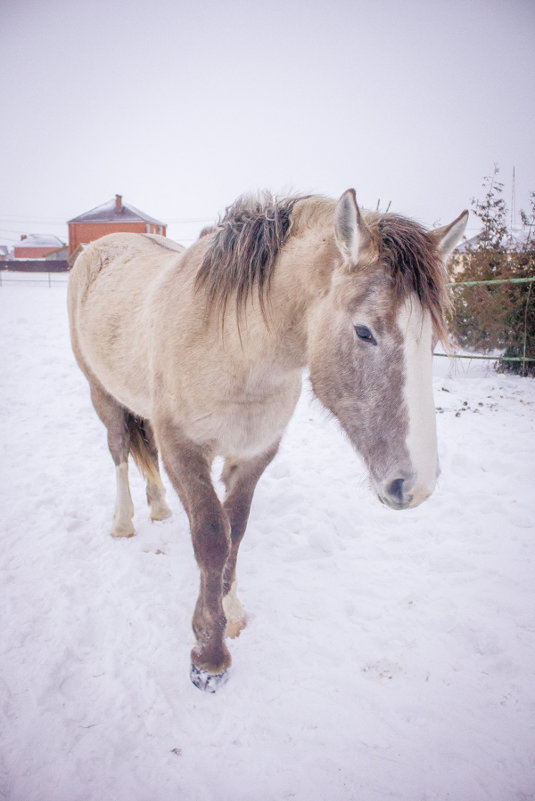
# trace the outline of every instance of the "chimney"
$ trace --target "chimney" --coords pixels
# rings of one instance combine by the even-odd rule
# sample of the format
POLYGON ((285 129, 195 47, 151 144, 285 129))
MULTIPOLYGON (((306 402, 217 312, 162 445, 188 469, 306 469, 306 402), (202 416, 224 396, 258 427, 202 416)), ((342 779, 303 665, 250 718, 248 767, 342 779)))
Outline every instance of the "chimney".
POLYGON ((118 214, 121 212, 122 206, 122 195, 116 194, 115 199, 115 213, 118 214))
POLYGON ((21 234, 21 241, 25 240, 26 238, 27 240, 27 235, 25 234, 21 234))

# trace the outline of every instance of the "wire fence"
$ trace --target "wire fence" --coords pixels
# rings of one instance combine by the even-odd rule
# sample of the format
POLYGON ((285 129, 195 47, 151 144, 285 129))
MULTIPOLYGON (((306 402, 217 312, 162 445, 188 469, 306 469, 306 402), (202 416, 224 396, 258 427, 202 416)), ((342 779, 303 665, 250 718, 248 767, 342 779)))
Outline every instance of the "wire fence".
POLYGON ((464 286, 469 287, 491 285, 520 284, 529 284, 529 288, 527 293, 524 314, 524 327, 522 349, 523 351, 521 356, 515 356, 497 355, 491 356, 475 354, 443 353, 434 353, 434 356, 457 359, 470 359, 517 363, 522 363, 524 376, 528 374, 526 367, 527 363, 535 362, 535 358, 526 355, 528 332, 528 327, 527 323, 529 306, 533 284, 535 281, 535 276, 529 277, 512 277, 508 278, 449 282, 448 286, 453 287, 464 286))
POLYGON ((55 286, 66 286, 68 282, 69 272, 20 272, 4 270, 0 270, 0 287, 18 284, 37 285, 50 287, 55 286))

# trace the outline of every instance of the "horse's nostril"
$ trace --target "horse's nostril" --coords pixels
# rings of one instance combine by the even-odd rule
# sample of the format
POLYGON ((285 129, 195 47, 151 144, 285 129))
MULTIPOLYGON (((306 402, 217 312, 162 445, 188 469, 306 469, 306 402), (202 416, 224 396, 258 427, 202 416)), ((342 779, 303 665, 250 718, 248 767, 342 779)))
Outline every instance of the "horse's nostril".
POLYGON ((387 493, 399 503, 403 502, 404 494, 404 489, 405 479, 399 478, 390 482, 387 486, 387 493))

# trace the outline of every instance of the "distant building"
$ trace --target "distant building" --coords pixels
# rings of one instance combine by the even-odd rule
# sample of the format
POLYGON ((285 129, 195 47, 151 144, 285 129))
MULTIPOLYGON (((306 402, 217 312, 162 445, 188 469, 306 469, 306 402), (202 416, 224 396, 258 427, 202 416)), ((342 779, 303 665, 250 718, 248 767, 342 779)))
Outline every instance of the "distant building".
POLYGON ((87 244, 107 234, 118 232, 151 233, 166 236, 166 224, 148 215, 129 204, 124 203, 121 195, 116 195, 114 199, 103 204, 68 221, 69 231, 69 258, 77 250, 87 244))
MULTIPOLYGON (((523 228, 515 227, 502 241, 502 246, 506 252, 512 252, 516 253, 528 250, 532 250, 531 246, 533 241, 530 237, 530 233, 523 228)), ((457 247, 456 252, 462 254, 471 252, 485 246, 485 241, 484 232, 481 232, 471 238, 464 241, 457 247)))
MULTIPOLYGON (((492 247, 485 243, 484 232, 480 232, 469 239, 466 239, 455 249, 452 260, 453 274, 461 274, 466 268, 473 253, 482 250, 492 251, 492 247)), ((517 227, 504 238, 502 244, 503 250, 507 255, 507 261, 510 261, 519 254, 534 253, 533 240, 530 235, 529 230, 517 227)))
POLYGON ((69 253, 67 244, 63 246, 57 250, 52 252, 44 258, 48 261, 67 261, 69 253))
POLYGON ((41 259, 65 246, 64 242, 54 235, 31 234, 29 235, 22 235, 20 241, 14 246, 14 258, 26 260, 37 259, 41 259))
POLYGON ((0 261, 6 261, 9 257, 9 250, 8 246, 4 245, 0 245, 0 261))

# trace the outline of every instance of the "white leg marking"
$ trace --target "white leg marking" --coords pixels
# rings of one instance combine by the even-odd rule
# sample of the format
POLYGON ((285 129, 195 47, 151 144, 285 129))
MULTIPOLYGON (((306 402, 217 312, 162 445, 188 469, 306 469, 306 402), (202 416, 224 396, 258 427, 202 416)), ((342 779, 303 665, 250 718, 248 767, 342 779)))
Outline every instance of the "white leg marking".
POLYGON ((116 503, 113 521, 112 536, 117 537, 129 537, 134 535, 134 529, 132 521, 134 513, 134 508, 130 492, 128 477, 128 465, 126 461, 116 467, 116 480, 117 486, 116 503))
POLYGON ((165 489, 162 483, 157 483, 151 480, 148 480, 146 485, 147 497, 150 509, 150 516, 153 521, 159 521, 164 520, 170 517, 172 512, 165 499, 165 489))
POLYGON ((246 623, 246 615, 240 602, 237 596, 237 581, 233 580, 229 593, 223 597, 223 608, 227 621, 226 636, 232 638, 238 637, 246 623))

